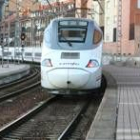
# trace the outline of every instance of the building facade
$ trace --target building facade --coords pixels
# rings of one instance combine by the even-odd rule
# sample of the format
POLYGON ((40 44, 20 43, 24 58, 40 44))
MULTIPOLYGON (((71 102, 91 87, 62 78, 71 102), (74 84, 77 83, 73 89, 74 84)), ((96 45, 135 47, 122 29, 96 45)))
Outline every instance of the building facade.
POLYGON ((104 9, 105 10, 104 15, 104 45, 103 49, 105 53, 117 54, 128 55, 140 55, 140 0, 105 0, 105 4, 104 9), (120 5, 119 3, 120 1, 120 5))
POLYGON ((8 37, 13 38, 13 41, 15 41, 9 45, 16 46, 17 46, 21 45, 20 38, 21 33, 23 28, 25 29, 26 37, 25 41, 24 41, 26 46, 41 46, 41 42, 42 44, 44 30, 50 21, 52 19, 56 17, 67 16, 74 16, 75 12, 72 12, 74 7, 74 1, 72 0, 55 1, 50 1, 46 3, 46 1, 37 1, 37 2, 25 0, 11 0, 13 1, 9 1, 9 5, 4 7, 4 15, 3 13, 4 18, 3 19, 0 23, 0 37, 4 39, 3 40, 10 38, 8 37))
POLYGON ((9 0, 0 0, 0 21, 2 21, 4 15, 4 11, 6 4, 7 6, 8 1, 9 0))
MULTIPOLYGON (((45 16, 48 18, 42 18, 31 21, 27 20, 26 19, 23 25, 26 27, 29 37, 33 36, 30 33, 36 32, 37 37, 33 39, 33 38, 28 39, 28 43, 42 38, 43 33, 43 29, 48 25, 48 21, 55 17, 64 17, 62 16, 71 17, 73 16, 78 17, 93 18, 100 26, 102 28, 104 36, 104 44, 103 51, 106 53, 116 54, 129 55, 140 55, 140 0, 84 0, 49 0, 50 4, 45 0, 38 0, 38 2, 26 0, 13 0, 9 1, 9 5, 7 14, 11 14, 7 19, 14 21, 17 17, 17 12, 20 19, 37 17, 41 16, 45 16), (33 26, 34 30, 31 29, 33 26), (49 16, 49 20, 48 19, 49 16)), ((0 0, 0 7, 1 5, 4 0, 0 0)), ((4 12, 6 18, 6 10, 2 12, 4 12)), ((16 27, 14 24, 12 27, 16 27)), ((15 33, 13 31, 12 35, 15 33)))

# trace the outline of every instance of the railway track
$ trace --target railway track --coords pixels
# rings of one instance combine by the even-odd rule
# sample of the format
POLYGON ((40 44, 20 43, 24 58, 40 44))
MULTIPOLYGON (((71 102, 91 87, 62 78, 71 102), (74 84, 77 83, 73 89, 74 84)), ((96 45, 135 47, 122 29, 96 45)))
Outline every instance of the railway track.
MULTIPOLYGON (((38 83, 33 84, 33 87, 34 91, 39 91, 37 94, 42 96, 43 98, 40 99, 32 105, 28 109, 24 110, 21 114, 18 114, 16 118, 11 120, 7 123, 3 125, 0 125, 0 139, 5 140, 18 140, 23 139, 21 140, 27 139, 25 140, 37 139, 41 140, 45 139, 52 140, 68 140, 66 139, 77 140, 77 139, 81 140, 85 138, 87 132, 92 120, 93 120, 95 114, 101 99, 102 98, 81 98, 81 96, 76 97, 72 98, 73 97, 67 98, 61 98, 56 96, 52 96, 50 97, 47 95, 42 93, 40 86, 40 82, 36 82, 38 83)), ((40 98, 39 96, 33 97, 34 95, 30 94, 32 86, 29 86, 29 87, 22 90, 16 91, 18 92, 7 96, 2 99, 0 98, 1 104, 0 102, 0 110, 2 109, 1 105, 4 101, 7 107, 7 101, 12 98, 17 98, 17 94, 18 95, 22 94, 19 92, 29 92, 25 94, 31 95, 29 96, 28 96, 24 99, 16 99, 21 101, 18 101, 22 102, 22 106, 26 107, 27 102, 29 102, 32 100, 40 98)), ((18 102, 13 99, 12 103, 18 102)), ((16 104, 13 106, 17 106, 16 104)), ((17 84, 12 84, 15 85, 17 84)), ((1 122, 1 117, 0 120, 1 122)))
MULTIPOLYGON (((64 98, 52 97, 49 101, 49 99, 45 102, 41 103, 38 107, 36 111, 36 109, 31 110, 22 117, 17 119, 17 121, 13 121, 10 126, 8 125, 0 130, 0 135, 2 140, 6 140, 29 139, 48 139, 53 140, 57 139, 61 140, 65 140, 71 137, 72 131, 75 130, 76 126, 80 124, 79 123, 83 117, 83 116, 92 100, 90 99, 86 100, 82 98, 82 99, 78 97, 74 98, 64 98)), ((91 113, 93 117, 93 112, 91 112, 91 113)), ((96 108, 97 110, 97 105, 96 108)))
POLYGON ((7 85, 2 88, 1 87, 0 96, 0 113, 1 111, 0 120, 0 128, 4 126, 13 120, 17 119, 19 117, 23 114, 27 112, 32 108, 39 104, 49 96, 43 93, 42 91, 41 93, 40 81, 37 80, 40 79, 40 74, 38 70, 35 70, 31 75, 27 77, 7 85), (20 90, 19 87, 19 83, 20 85, 20 90), (9 88, 10 90, 11 92, 9 92, 9 88), (12 89, 13 91, 11 91, 12 89), (14 87, 16 88, 13 88, 14 87))
MULTIPOLYGON (((47 104, 53 100, 54 98, 55 97, 51 97, 46 100, 42 102, 39 103, 41 104, 39 104, 30 110, 26 113, 15 120, 4 126, 0 128, 0 138, 2 139, 6 139, 2 136, 4 136, 11 131, 17 127, 21 124, 28 120, 42 109, 47 106, 45 105, 47 104)), ((8 139, 10 140, 13 138, 11 137, 8 139)))
POLYGON ((27 75, 23 77, 22 78, 9 83, 7 83, 0 85, 0 90, 2 90, 11 86, 13 86, 28 80, 29 79, 30 79, 37 75, 37 73, 39 73, 38 69, 34 68, 36 69, 31 69, 31 72, 27 75))
POLYGON ((0 86, 0 103, 4 101, 14 97, 21 94, 22 93, 30 89, 40 85, 40 80, 39 82, 40 76, 40 74, 38 70, 36 69, 35 69, 32 74, 19 80, 15 81, 11 83, 10 83, 0 86))
POLYGON ((95 99, 91 100, 89 104, 85 110, 80 116, 79 123, 73 124, 73 126, 74 124, 73 129, 68 130, 69 133, 67 133, 69 134, 64 136, 66 137, 62 137, 61 140, 85 140, 90 126, 91 125, 95 115, 97 111, 99 105, 102 98, 101 97, 97 97, 96 99, 94 98, 95 99))

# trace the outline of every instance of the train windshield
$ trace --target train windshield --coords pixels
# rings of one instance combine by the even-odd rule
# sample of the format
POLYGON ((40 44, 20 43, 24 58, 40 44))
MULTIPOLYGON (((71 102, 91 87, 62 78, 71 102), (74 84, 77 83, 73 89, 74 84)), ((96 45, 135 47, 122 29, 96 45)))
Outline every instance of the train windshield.
POLYGON ((87 31, 87 22, 85 21, 71 21, 67 20, 69 21, 61 21, 59 22, 58 31, 59 42, 68 42, 68 43, 72 42, 76 42, 80 43, 81 41, 81 43, 85 42, 87 31))

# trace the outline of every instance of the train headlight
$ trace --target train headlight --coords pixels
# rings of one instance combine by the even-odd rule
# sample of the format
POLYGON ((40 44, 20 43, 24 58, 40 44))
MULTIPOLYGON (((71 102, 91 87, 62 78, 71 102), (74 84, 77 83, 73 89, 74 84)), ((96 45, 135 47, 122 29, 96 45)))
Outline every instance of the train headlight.
POLYGON ((53 66, 51 62, 51 59, 44 59, 42 62, 42 66, 48 67, 52 67, 53 66))
POLYGON ((102 39, 102 33, 98 30, 95 29, 94 31, 93 38, 93 42, 94 44, 98 44, 102 39))
POLYGON ((88 64, 85 66, 88 68, 92 68, 100 66, 99 65, 98 61, 96 60, 89 60, 88 64))

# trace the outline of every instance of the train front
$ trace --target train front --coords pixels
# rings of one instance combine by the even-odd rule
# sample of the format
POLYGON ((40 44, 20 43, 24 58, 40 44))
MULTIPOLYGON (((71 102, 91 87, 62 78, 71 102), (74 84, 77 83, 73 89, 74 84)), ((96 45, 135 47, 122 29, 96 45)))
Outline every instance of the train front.
POLYGON ((72 91, 77 94, 80 93, 84 93, 100 87, 101 83, 102 67, 101 69, 102 46, 102 33, 100 29, 94 21, 86 19, 68 18, 61 19, 54 19, 46 29, 44 33, 44 37, 42 49, 41 68, 41 84, 43 88, 47 89, 47 91, 53 94, 68 94, 72 91))

